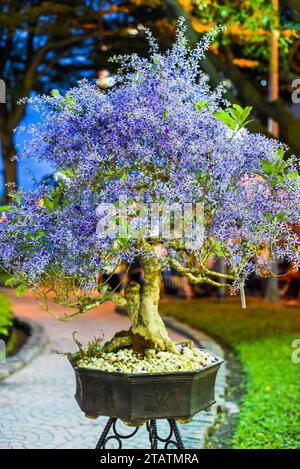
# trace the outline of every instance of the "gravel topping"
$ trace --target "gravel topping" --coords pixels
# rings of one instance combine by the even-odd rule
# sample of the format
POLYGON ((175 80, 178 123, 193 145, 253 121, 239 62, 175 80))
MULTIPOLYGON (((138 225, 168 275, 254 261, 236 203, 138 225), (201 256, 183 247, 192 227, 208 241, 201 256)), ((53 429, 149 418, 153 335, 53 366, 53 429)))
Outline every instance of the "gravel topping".
POLYGON ((206 350, 195 348, 191 349, 184 345, 178 345, 179 355, 169 352, 165 352, 152 350, 148 350, 144 356, 134 353, 132 349, 123 349, 117 352, 105 353, 100 353, 98 357, 81 359, 77 362, 77 366, 81 368, 96 369, 111 372, 117 372, 129 374, 133 374, 154 373, 195 371, 206 367, 216 362, 216 357, 206 350))

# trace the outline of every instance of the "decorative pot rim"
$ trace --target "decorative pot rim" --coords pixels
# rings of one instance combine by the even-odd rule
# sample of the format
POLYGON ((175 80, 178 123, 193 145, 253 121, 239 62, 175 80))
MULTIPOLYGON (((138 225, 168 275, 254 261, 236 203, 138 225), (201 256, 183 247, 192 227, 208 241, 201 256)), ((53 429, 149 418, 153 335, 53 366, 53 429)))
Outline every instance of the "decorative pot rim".
MULTIPOLYGON (((203 372, 221 365, 225 361, 213 353, 209 351, 209 352, 217 361, 208 365, 204 367, 189 371, 174 371, 155 373, 126 373, 122 372, 101 370, 96 368, 90 368, 80 367, 76 365, 72 359, 68 355, 68 359, 74 370, 77 370, 81 372, 85 372, 89 373, 92 372, 100 375, 122 377, 127 378, 153 378, 157 377, 168 376, 172 377, 176 376, 181 377, 179 376, 185 377, 187 376, 192 377, 196 376, 199 372, 203 371, 203 372)), ((199 350, 207 351, 206 349, 202 348, 199 350)))

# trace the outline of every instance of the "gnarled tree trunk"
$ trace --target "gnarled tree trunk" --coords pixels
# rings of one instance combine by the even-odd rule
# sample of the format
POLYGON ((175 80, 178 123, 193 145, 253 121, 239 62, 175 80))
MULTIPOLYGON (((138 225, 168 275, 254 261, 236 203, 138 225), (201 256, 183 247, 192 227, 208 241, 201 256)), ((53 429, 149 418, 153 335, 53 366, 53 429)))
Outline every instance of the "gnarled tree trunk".
POLYGON ((174 353, 179 353, 177 347, 169 337, 167 330, 160 316, 158 309, 159 305, 161 278, 161 271, 157 259, 143 259, 144 277, 144 284, 142 288, 135 282, 131 282, 126 289, 125 295, 127 302, 127 309, 132 325, 129 331, 124 331, 117 333, 113 339, 105 345, 105 351, 115 351, 121 348, 132 346, 135 351, 142 352, 146 349, 152 349, 164 351, 170 351, 174 353))
POLYGON ((149 348, 172 351, 176 353, 177 349, 172 341, 169 337, 165 326, 160 316, 158 309, 160 296, 161 274, 157 259, 146 260, 146 258, 143 263, 144 271, 144 284, 140 296, 138 314, 132 318, 133 322, 131 330, 134 337, 134 343, 138 346, 140 341, 143 348, 143 343, 149 348))

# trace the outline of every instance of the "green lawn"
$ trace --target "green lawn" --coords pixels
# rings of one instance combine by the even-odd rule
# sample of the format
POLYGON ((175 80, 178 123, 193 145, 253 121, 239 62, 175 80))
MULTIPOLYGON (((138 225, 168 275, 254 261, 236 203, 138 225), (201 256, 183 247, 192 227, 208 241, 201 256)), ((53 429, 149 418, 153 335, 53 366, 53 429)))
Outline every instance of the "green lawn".
POLYGON ((223 301, 211 300, 196 300, 189 302, 179 301, 161 304, 162 313, 175 317, 212 335, 222 343, 229 345, 239 354, 241 364, 246 374, 246 391, 241 404, 241 408, 232 440, 232 447, 237 448, 300 448, 300 364, 293 364, 291 359, 293 339, 300 337, 300 310, 296 308, 276 306, 265 303, 261 300, 248 300, 248 306, 246 310, 242 310, 238 301, 234 297, 223 301))
POLYGON ((10 303, 8 299, 4 294, 0 292, 0 334, 7 335, 8 333, 8 328, 12 325, 13 313, 12 315, 11 307, 10 303))

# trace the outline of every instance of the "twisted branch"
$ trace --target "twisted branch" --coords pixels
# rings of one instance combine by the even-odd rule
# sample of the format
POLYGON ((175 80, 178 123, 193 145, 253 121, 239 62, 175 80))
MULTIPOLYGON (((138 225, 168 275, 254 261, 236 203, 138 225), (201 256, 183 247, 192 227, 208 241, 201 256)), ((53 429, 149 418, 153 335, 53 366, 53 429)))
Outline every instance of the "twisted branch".
POLYGON ((219 287, 226 288, 231 285, 226 283, 221 283, 211 279, 211 278, 207 277, 207 274, 222 278, 234 280, 235 277, 232 275, 224 274, 216 272, 211 271, 203 266, 199 269, 184 267, 177 261, 171 258, 170 263, 177 271, 183 275, 193 284, 201 284, 205 283, 214 286, 219 287), (204 273, 205 275, 201 275, 204 273))

